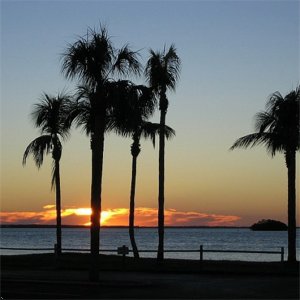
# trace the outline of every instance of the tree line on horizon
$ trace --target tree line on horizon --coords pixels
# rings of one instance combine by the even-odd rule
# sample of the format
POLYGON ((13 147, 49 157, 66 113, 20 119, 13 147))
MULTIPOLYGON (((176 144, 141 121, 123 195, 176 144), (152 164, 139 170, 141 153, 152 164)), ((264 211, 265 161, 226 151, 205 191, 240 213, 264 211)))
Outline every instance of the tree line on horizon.
MULTIPOLYGON (((62 154, 62 140, 66 140, 70 134, 70 130, 73 124, 77 127, 82 127, 90 139, 92 162, 90 247, 92 260, 91 259, 90 279, 94 281, 98 280, 99 239, 101 210, 102 173, 105 133, 114 132, 122 136, 131 138, 132 170, 129 203, 129 235, 135 259, 139 257, 138 250, 134 236, 134 214, 137 158, 141 150, 140 138, 151 139, 154 146, 157 135, 159 140, 158 187, 158 242, 157 261, 164 261, 164 218, 165 140, 175 136, 175 130, 166 125, 166 116, 169 103, 167 92, 175 89, 180 75, 181 61, 173 44, 167 50, 165 46, 161 52, 150 49, 148 60, 144 69, 139 61, 139 53, 131 50, 128 44, 119 49, 115 48, 105 27, 101 26, 99 32, 89 27, 87 34, 68 46, 62 57, 62 72, 67 79, 77 80, 77 88, 73 95, 63 93, 53 96, 44 93, 39 103, 35 104, 32 115, 35 127, 40 128, 41 135, 28 145, 23 156, 23 165, 31 153, 38 168, 42 167, 44 155, 51 154, 53 161, 51 186, 56 192, 56 223, 57 252, 61 254, 61 207, 60 162, 62 154), (160 114, 160 123, 154 123, 149 121, 158 107, 160 114), (131 79, 143 75, 148 85, 135 84, 131 79)), ((284 152, 288 169, 288 195, 289 261, 295 261, 296 237, 295 206, 295 154, 299 147, 299 105, 300 91, 299 87, 284 97, 277 92, 272 95, 267 105, 267 111, 257 116, 256 133, 238 139, 230 149, 264 144, 273 156, 277 152, 284 152)))

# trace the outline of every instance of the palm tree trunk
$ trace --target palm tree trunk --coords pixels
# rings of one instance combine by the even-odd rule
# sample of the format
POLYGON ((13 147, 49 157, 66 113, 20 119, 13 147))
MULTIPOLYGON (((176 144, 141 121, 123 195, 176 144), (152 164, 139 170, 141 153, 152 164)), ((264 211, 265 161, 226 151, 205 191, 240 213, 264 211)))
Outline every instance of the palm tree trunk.
POLYGON ((56 245, 57 243, 56 250, 56 254, 59 255, 60 255, 62 250, 62 238, 61 219, 61 196, 60 177, 60 166, 59 161, 57 158, 54 163, 55 163, 55 180, 56 200, 56 238, 57 240, 56 245))
POLYGON ((100 235, 101 200, 102 180, 103 159, 104 145, 105 117, 105 107, 101 107, 103 109, 96 114, 94 123, 95 125, 93 134, 91 138, 92 162, 92 172, 91 195, 91 208, 92 212, 91 217, 90 237, 91 239, 91 257, 90 280, 93 281, 98 281, 99 277, 98 264, 99 259, 100 235))
POLYGON ((296 262, 296 184, 295 186, 296 178, 296 156, 295 151, 289 151, 286 155, 287 164, 288 170, 288 262, 296 262))
POLYGON ((164 257, 164 180, 165 174, 164 175, 165 168, 164 170, 164 165, 165 157, 164 159, 165 151, 165 128, 166 110, 161 108, 160 121, 159 146, 159 184, 158 207, 158 239, 159 237, 158 245, 157 260, 159 261, 163 261, 164 257))
POLYGON ((129 234, 132 247, 134 256, 134 258, 139 258, 139 255, 137 246, 135 241, 134 230, 134 217, 135 211, 134 213, 135 205, 135 196, 136 176, 137 155, 133 154, 132 155, 132 173, 131 182, 130 201, 129 220, 129 234))

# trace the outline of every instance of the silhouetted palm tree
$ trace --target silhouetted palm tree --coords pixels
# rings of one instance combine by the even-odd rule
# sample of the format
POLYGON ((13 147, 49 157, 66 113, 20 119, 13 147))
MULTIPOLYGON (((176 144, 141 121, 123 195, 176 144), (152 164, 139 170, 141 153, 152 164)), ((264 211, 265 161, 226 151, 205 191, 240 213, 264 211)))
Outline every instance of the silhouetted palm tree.
MULTIPOLYGON (((144 86, 126 85, 131 88, 121 94, 127 95, 125 100, 123 97, 121 104, 116 106, 118 108, 112 116, 113 127, 117 133, 126 136, 131 136, 133 142, 131 146, 132 164, 132 172, 131 181, 130 198, 129 221, 129 234, 134 256, 135 258, 139 258, 138 248, 135 241, 134 230, 135 204, 136 175, 137 163, 137 158, 141 150, 140 143, 140 138, 143 137, 146 139, 150 137, 155 147, 155 136, 159 134, 160 130, 160 124, 152 123, 147 121, 154 112, 156 104, 156 99, 151 89, 144 86)), ((175 135, 175 131, 171 128, 165 125, 165 137, 168 139, 175 135)))
POLYGON ((269 153, 273 156, 278 152, 284 152, 286 164, 288 171, 288 261, 292 262, 296 261, 296 188, 295 184, 296 176, 296 151, 299 150, 300 145, 299 132, 299 112, 300 90, 300 86, 299 86, 284 97, 278 92, 272 94, 266 105, 266 111, 257 114, 255 128, 257 132, 250 134, 239 139, 235 142, 231 148, 232 149, 239 147, 246 148, 250 146, 252 147, 256 145, 264 145, 269 153))
POLYGON ((52 183, 51 187, 56 189, 56 220, 57 254, 61 254, 61 198, 60 175, 60 160, 62 152, 62 147, 60 138, 65 139, 68 135, 68 129, 63 125, 67 114, 70 101, 70 97, 66 95, 60 94, 56 97, 52 97, 46 94, 44 94, 40 103, 36 104, 32 113, 33 122, 36 127, 41 128, 41 136, 32 141, 27 147, 23 156, 23 164, 25 166, 28 155, 32 154, 37 167, 40 168, 43 163, 44 155, 47 154, 52 153, 53 162, 52 175, 52 183))
POLYGON ((92 212, 91 217, 91 251, 92 259, 90 275, 90 279, 95 282, 99 276, 97 268, 99 253, 99 240, 100 226, 101 204, 102 175, 104 140, 104 134, 106 126, 106 116, 110 101, 112 89, 112 85, 115 81, 115 75, 124 76, 131 74, 139 74, 140 70, 140 65, 137 59, 137 53, 130 50, 127 44, 119 50, 114 48, 105 28, 101 27, 99 33, 92 29, 88 29, 86 36, 82 37, 76 42, 68 47, 66 51, 63 55, 63 60, 62 71, 67 78, 78 78, 81 83, 89 87, 92 91, 89 99, 92 113, 91 138, 92 164, 91 205, 92 212))
POLYGON ((180 73, 180 60, 176 52, 175 46, 172 44, 167 52, 165 48, 162 52, 155 52, 150 49, 150 57, 146 65, 145 74, 151 87, 159 97, 160 121, 161 130, 159 136, 159 185, 158 208, 158 230, 159 238, 157 258, 159 261, 164 259, 164 166, 165 144, 165 131, 166 115, 168 107, 168 101, 166 93, 168 89, 174 90, 180 73))

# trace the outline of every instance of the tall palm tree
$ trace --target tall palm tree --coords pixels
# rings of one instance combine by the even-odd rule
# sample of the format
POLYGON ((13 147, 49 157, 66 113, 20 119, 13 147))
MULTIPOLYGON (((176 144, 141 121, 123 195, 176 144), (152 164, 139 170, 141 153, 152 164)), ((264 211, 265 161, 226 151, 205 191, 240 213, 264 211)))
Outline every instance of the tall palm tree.
MULTIPOLYGON (((138 248, 135 241, 134 230, 135 204, 136 175, 137 165, 137 158, 141 150, 140 143, 141 136, 146 139, 150 138, 155 146, 155 136, 159 134, 160 130, 160 124, 154 123, 147 121, 154 112, 156 104, 156 99, 151 89, 141 85, 136 86, 130 84, 126 86, 131 88, 122 93, 126 98, 122 97, 122 102, 118 105, 116 105, 116 109, 112 116, 112 126, 118 134, 125 136, 131 136, 133 142, 131 146, 132 164, 132 170, 130 194, 129 225, 129 234, 134 256, 135 258, 139 258, 138 248)), ((174 136, 176 132, 171 128, 165 125, 165 137, 168 139, 174 136)))
POLYGON ((92 258, 90 274, 90 280, 97 281, 99 274, 97 269, 99 253, 99 243, 101 204, 102 176, 104 141, 104 134, 106 126, 106 116, 111 96, 112 88, 116 75, 122 76, 126 76, 130 74, 139 74, 140 70, 140 65, 137 58, 137 53, 130 50, 127 44, 119 50, 115 49, 107 33, 106 28, 101 27, 99 33, 92 29, 88 29, 87 34, 74 43, 68 46, 63 56, 62 71, 66 77, 71 79, 75 78, 79 79, 81 83, 93 90, 89 99, 92 113, 91 138, 92 164, 91 203, 92 214, 91 215, 91 254, 92 258))
POLYGON ((250 146, 252 147, 256 145, 264 145, 272 157, 278 152, 283 152, 285 156, 285 160, 288 171, 288 261, 292 262, 296 261, 296 187, 295 183, 296 177, 296 151, 299 150, 300 145, 299 132, 299 113, 300 91, 300 85, 294 90, 292 91, 284 97, 278 92, 273 93, 266 104, 266 111, 257 114, 255 126, 256 132, 240 138, 235 142, 231 148, 232 149, 239 147, 246 148, 250 146))
POLYGON ((61 254, 61 240, 62 236, 61 231, 61 197, 60 174, 60 162, 62 151, 62 146, 60 138, 65 139, 68 135, 68 129, 63 125, 67 114, 70 101, 70 97, 68 95, 60 94, 56 97, 54 97, 44 94, 40 103, 36 104, 32 113, 33 122, 36 127, 41 128, 41 133, 42 135, 32 141, 27 147, 23 156, 23 164, 25 166, 28 155, 32 154, 37 167, 40 168, 43 163, 44 155, 51 153, 53 158, 52 177, 51 187, 56 189, 56 224, 57 254, 61 254))
POLYGON ((159 238, 157 258, 161 262, 164 258, 164 182, 165 174, 164 170, 165 152, 165 131, 166 115, 168 107, 167 90, 175 90, 176 84, 179 77, 181 61, 177 54, 175 46, 171 45, 167 52, 165 48, 162 52, 155 52, 150 49, 150 57, 146 65, 145 74, 150 86, 159 98, 160 120, 160 125, 161 127, 159 137, 159 184, 158 207, 158 232, 159 238))

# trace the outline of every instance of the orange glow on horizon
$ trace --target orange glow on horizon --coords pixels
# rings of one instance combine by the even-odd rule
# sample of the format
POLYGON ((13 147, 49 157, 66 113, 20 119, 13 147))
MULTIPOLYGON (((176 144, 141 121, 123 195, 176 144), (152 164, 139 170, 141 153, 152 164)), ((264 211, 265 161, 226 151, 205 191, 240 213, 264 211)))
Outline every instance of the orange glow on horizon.
MULTIPOLYGON (((238 226, 237 222, 241 220, 240 216, 228 215, 221 215, 197 212, 193 211, 187 212, 178 211, 175 209, 165 209, 165 226, 238 226)), ((34 212, 0 212, 1 222, 3 224, 55 224, 56 220, 56 212, 55 207, 51 205, 44 206, 44 211, 34 212)), ((62 222, 63 225, 83 225, 90 226, 90 221, 91 209, 82 207, 80 208, 67 208, 61 210, 62 222)), ((101 225, 110 226, 128 226, 129 209, 125 208, 117 208, 113 209, 106 209, 101 212, 101 225)), ((135 209, 135 226, 157 226, 157 209, 142 207, 135 209)))

